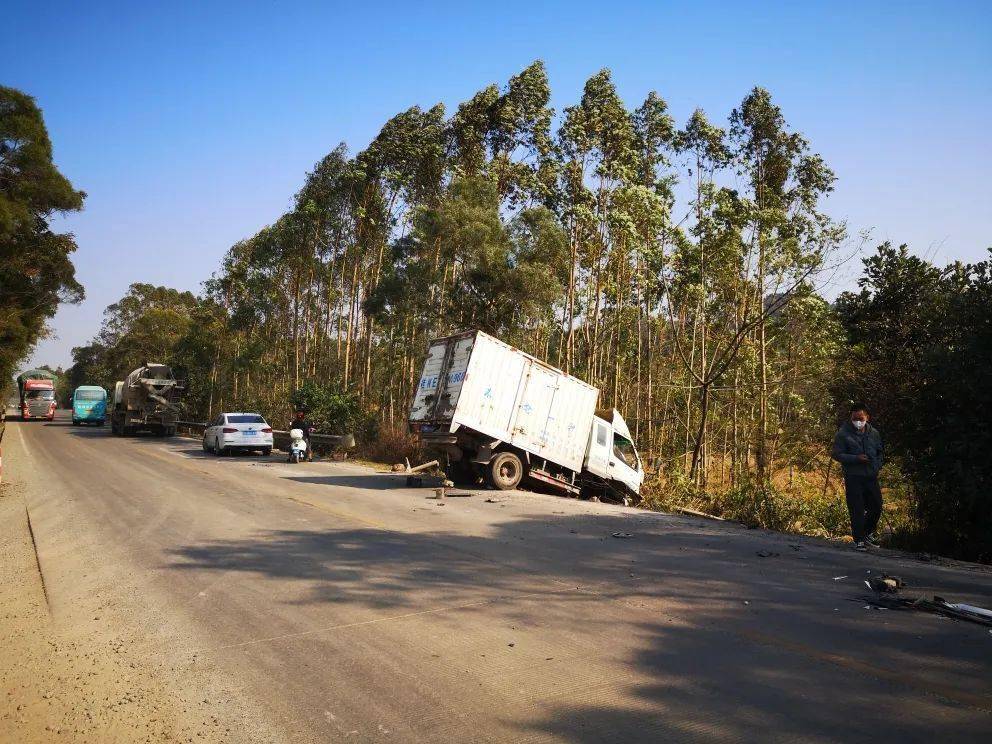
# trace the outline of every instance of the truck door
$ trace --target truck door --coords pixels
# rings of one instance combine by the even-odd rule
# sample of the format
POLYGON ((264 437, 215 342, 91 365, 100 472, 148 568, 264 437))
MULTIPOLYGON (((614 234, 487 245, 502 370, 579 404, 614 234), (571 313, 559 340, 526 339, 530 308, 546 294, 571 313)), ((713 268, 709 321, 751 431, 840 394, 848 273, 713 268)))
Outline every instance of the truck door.
POLYGON ((615 430, 612 432, 613 442, 609 463, 610 479, 617 481, 626 485, 638 494, 643 478, 643 471, 635 448, 632 441, 623 434, 615 430))
POLYGON ((548 420, 558 385, 557 375, 538 364, 531 363, 527 372, 522 392, 519 398, 512 433, 512 443, 530 451, 539 453, 548 443, 548 420))
POLYGON ((588 451, 586 468, 589 472, 607 480, 611 477, 609 466, 612 450, 612 428, 610 424, 602 419, 595 417, 593 422, 588 451))

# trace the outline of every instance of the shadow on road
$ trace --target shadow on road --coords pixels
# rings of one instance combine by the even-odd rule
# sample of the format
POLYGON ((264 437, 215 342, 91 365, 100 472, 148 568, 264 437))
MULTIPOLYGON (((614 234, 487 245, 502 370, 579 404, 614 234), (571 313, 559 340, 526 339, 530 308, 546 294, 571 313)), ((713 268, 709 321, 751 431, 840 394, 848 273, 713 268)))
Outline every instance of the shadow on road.
MULTIPOLYGON (((440 531, 426 534, 357 527, 262 531, 250 539, 213 541, 177 549, 172 569, 249 575, 299 583, 292 604, 347 606, 346 617, 360 611, 418 612, 433 607, 460 607, 457 611, 431 615, 436 632, 464 637, 464 644, 488 643, 494 628, 517 628, 516 653, 534 655, 528 663, 541 664, 548 700, 543 719, 520 732, 523 739, 535 730, 579 742, 628 741, 930 741, 936 729, 946 741, 982 740, 992 725, 992 656, 987 629, 916 613, 866 609, 865 571, 879 571, 878 558, 818 546, 790 549, 788 536, 686 522, 599 514, 552 517, 542 513, 493 524, 485 537, 440 531), (556 663, 545 647, 571 649, 568 664, 556 663), (760 548, 772 548, 779 556, 758 558, 760 548)), ((931 584, 965 602, 992 595, 992 579, 986 573, 954 577, 923 565, 901 574, 918 590, 931 584)), ((362 487, 374 478, 338 476, 335 484, 362 487)), ((411 508, 437 511, 439 520, 452 503, 442 508, 417 500, 411 508)))
POLYGON ((363 489, 378 491, 406 487, 405 480, 400 476, 386 475, 343 475, 285 476, 286 480, 302 483, 363 489))
POLYGON ((84 426, 73 426, 70 424, 60 424, 63 426, 67 426, 71 427, 70 434, 85 438, 110 438, 112 434, 109 426, 102 427, 84 426))

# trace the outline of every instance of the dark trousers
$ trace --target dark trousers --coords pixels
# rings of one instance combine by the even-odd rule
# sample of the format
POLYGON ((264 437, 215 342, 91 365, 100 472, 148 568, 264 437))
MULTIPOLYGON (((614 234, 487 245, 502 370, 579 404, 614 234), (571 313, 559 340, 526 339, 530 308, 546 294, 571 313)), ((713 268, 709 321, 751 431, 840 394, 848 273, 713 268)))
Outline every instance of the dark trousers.
POLYGON ((878 524, 882 510, 882 498, 877 476, 844 475, 846 500, 850 516, 853 537, 856 542, 864 541, 866 535, 873 534, 878 524))

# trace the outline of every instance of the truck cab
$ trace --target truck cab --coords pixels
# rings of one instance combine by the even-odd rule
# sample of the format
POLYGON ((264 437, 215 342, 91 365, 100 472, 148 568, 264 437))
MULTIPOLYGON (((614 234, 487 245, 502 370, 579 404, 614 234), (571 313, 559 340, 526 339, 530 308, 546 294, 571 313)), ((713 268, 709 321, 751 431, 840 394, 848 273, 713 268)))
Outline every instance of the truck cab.
POLYGON ((105 423, 107 395, 104 388, 96 386, 80 386, 75 389, 72 398, 72 425, 79 425, 85 423, 91 423, 101 426, 105 423))
POLYGON ((634 494, 638 494, 644 479, 644 472, 642 464, 634 446, 630 431, 620 413, 614 409, 597 411, 593 419, 584 465, 586 471, 602 479, 607 483, 613 482, 621 484, 629 489, 634 494))
POLYGON ((53 382, 50 380, 30 379, 24 382, 22 400, 22 419, 27 420, 35 418, 53 420, 57 404, 53 382))

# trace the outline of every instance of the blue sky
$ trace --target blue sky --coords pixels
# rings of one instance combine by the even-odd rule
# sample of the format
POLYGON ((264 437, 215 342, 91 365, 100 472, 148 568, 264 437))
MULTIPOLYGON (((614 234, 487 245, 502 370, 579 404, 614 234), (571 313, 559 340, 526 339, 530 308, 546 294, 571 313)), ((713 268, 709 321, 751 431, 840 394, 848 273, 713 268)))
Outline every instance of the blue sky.
MULTIPOLYGON (((342 140, 355 152, 367 144, 388 117, 412 105, 444 102, 450 110, 489 82, 501 83, 538 57, 547 63, 557 110, 578 100, 585 78, 608 66, 621 94, 632 108, 652 89, 664 96, 680 125, 697 105, 721 122, 754 84, 769 88, 793 128, 804 133, 838 174, 837 190, 828 203, 832 216, 847 220, 853 233, 870 228, 875 239, 902 242, 937 261, 980 260, 992 242, 992 154, 987 131, 992 114, 992 3, 600 2, 399 3, 203 2, 7 2, 0 34, 0 82, 35 95, 45 114, 59 167, 88 195, 85 211, 62 222, 78 239, 77 269, 88 295, 82 305, 62 308, 54 321, 56 337, 42 342, 31 361, 67 365, 71 347, 86 342, 99 328, 103 310, 137 280, 195 290, 217 268, 225 249, 284 212, 310 166, 342 140)), ((853 261, 839 281, 850 283, 859 265, 853 261)))

